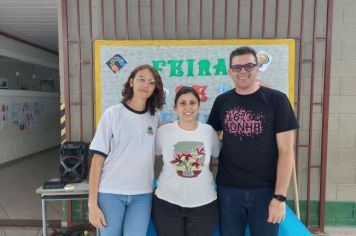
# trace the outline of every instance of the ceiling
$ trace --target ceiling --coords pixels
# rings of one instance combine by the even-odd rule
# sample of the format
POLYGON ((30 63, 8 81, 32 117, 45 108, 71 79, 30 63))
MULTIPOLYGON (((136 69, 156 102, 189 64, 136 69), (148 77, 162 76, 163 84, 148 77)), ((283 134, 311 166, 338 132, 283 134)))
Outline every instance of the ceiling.
POLYGON ((31 43, 52 51, 58 52, 58 5, 60 0, 0 0, 0 32, 31 43))

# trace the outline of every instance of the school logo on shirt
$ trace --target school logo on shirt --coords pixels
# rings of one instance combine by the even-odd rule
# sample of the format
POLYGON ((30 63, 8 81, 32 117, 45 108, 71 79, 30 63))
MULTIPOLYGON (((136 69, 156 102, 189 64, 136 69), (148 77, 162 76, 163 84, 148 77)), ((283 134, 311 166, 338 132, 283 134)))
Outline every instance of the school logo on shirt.
POLYGON ((182 177, 189 178, 197 177, 202 171, 202 167, 204 166, 205 150, 203 142, 179 142, 174 145, 174 153, 173 160, 170 161, 171 164, 175 165, 176 171, 177 174, 182 177))
POLYGON ((148 126, 147 129, 147 134, 150 135, 154 135, 154 132, 152 127, 150 126, 148 126))
POLYGON ((240 136, 240 140, 243 137, 254 137, 261 134, 263 131, 263 124, 265 120, 265 116, 261 113, 253 113, 252 111, 246 110, 243 108, 238 107, 230 109, 226 113, 224 119, 224 127, 227 132, 236 136, 240 136))

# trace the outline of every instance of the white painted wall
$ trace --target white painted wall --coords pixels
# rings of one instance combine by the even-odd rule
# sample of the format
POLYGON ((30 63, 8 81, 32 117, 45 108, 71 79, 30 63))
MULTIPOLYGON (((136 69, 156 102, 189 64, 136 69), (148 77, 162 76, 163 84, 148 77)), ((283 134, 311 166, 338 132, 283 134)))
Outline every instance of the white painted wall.
MULTIPOLYGON (((20 158, 49 148, 60 144, 60 96, 58 92, 54 93, 39 92, 24 90, 0 90, 0 164, 20 158), (19 122, 31 124, 28 128, 20 129, 19 122), (24 112, 25 103, 29 104, 29 109, 24 112), (32 114, 32 119, 27 119, 27 114, 32 114), (7 107, 8 111, 3 111, 3 107, 7 107)), ((6 57, 16 59, 33 64, 49 67, 54 69, 58 69, 58 55, 53 54, 18 41, 0 35, 0 55, 6 57)), ((28 69, 22 71, 22 76, 32 79, 32 70, 28 69)), ((32 84, 26 85, 30 88, 38 85, 32 84)), ((9 85, 12 86, 15 81, 9 81, 9 85)), ((5 66, 5 62, 0 67, 5 66)))
POLYGON ((60 141, 59 102, 59 93, 50 93, 29 91, 11 90, 0 90, 0 164, 47 149, 54 146, 59 145, 60 141), (21 128, 20 124, 24 124, 25 126, 21 128), (27 109, 25 104, 28 104, 27 109))

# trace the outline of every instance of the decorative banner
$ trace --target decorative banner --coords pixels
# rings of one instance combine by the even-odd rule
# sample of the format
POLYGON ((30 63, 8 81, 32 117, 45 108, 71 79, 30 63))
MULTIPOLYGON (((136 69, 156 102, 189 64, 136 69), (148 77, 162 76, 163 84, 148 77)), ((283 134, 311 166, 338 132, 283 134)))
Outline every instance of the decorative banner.
POLYGON ((293 106, 294 100, 294 53, 295 47, 294 40, 287 40, 184 40, 126 41, 95 41, 95 48, 96 107, 96 121, 98 121, 103 111, 121 101, 121 91, 132 70, 139 65, 144 64, 152 65, 161 75, 166 95, 166 104, 161 112, 161 121, 165 122, 178 119, 174 109, 174 97, 177 90, 182 86, 191 86, 196 89, 200 96, 201 100, 200 112, 198 118, 202 122, 206 121, 215 98, 220 94, 234 88, 234 84, 228 74, 230 52, 238 47, 246 45, 253 47, 257 53, 260 71, 257 80, 264 86, 279 90, 288 95, 293 106))

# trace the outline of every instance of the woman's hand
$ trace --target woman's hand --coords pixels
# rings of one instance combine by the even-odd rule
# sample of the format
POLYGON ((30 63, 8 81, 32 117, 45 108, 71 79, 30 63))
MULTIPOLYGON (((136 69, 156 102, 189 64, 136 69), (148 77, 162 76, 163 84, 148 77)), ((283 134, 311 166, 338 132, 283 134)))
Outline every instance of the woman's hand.
POLYGON ((101 210, 98 206, 98 191, 100 178, 102 169, 105 159, 105 157, 101 156, 100 155, 95 153, 92 159, 89 177, 89 195, 88 200, 89 218, 89 222, 96 228, 102 228, 106 226, 106 223, 104 215, 101 210))
POLYGON ((106 223, 104 215, 101 210, 98 206, 94 206, 96 207, 89 207, 89 221, 94 227, 98 229, 103 228, 106 226, 106 223))

